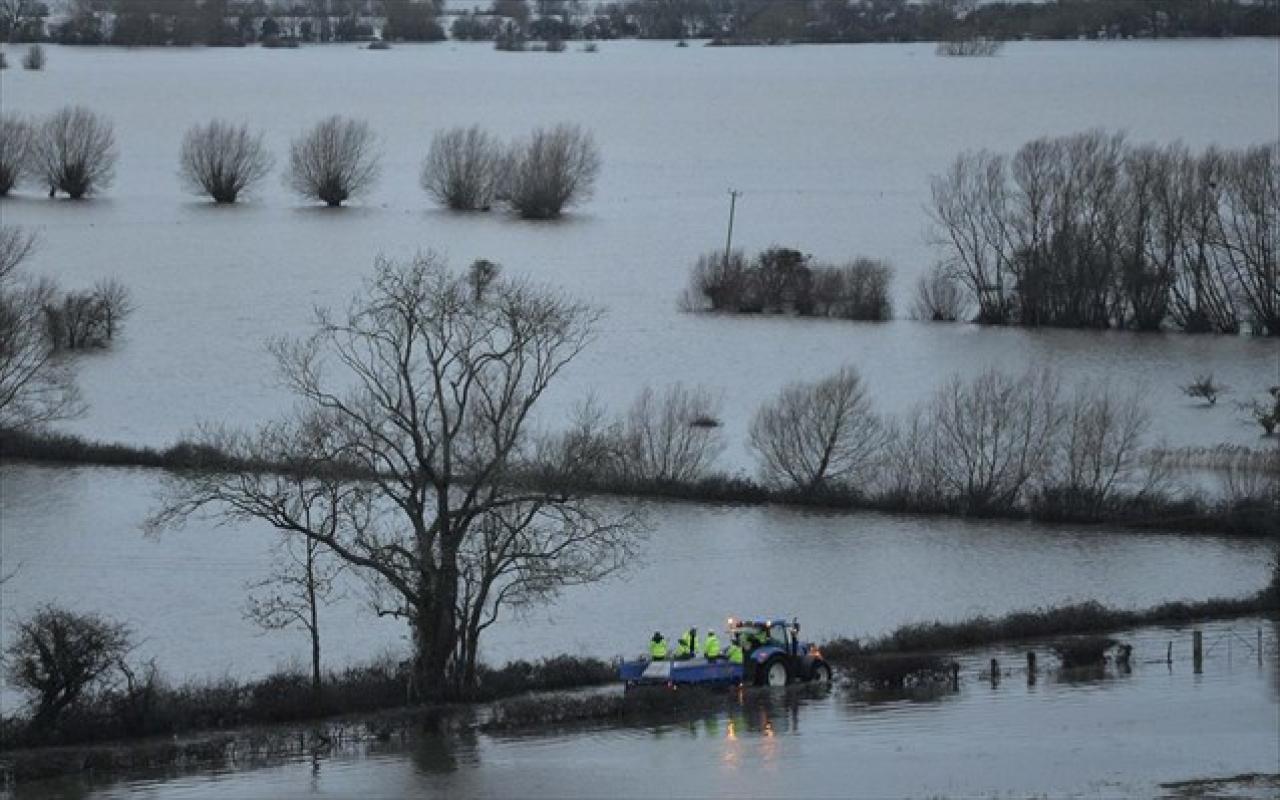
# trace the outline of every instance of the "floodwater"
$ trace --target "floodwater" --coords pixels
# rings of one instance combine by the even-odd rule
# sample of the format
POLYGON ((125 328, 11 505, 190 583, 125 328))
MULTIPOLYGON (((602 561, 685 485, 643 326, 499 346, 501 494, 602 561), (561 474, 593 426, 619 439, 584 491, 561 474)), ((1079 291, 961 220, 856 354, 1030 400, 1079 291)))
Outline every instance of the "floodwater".
MULTIPOLYGON (((632 570, 597 585, 568 589, 556 602, 515 617, 508 614, 486 634, 482 656, 491 663, 570 652, 597 656, 634 655, 644 649, 650 632, 721 626, 728 615, 797 615, 808 635, 821 642, 838 635, 873 636, 910 622, 960 619, 1092 599, 1118 607, 1145 607, 1169 600, 1248 595, 1265 585, 1275 542, 1077 527, 871 514, 823 514, 776 508, 644 503, 652 529, 632 570)), ((5 625, 48 600, 109 614, 134 626, 142 657, 155 656, 163 672, 177 678, 257 675, 291 662, 309 664, 306 636, 295 631, 263 634, 241 616, 247 582, 267 577, 276 534, 264 525, 219 525, 200 520, 151 540, 138 530, 161 491, 160 473, 149 470, 7 464, 0 466, 0 562, 21 567, 0 593, 5 625)), ((324 659, 334 668, 408 650, 404 624, 372 617, 363 585, 349 580, 344 597, 322 612, 324 659)))
POLYGON ((898 266, 896 293, 903 318, 916 277, 937 257, 927 241, 928 180, 963 149, 984 147, 1008 153, 1031 138, 1099 127, 1126 130, 1134 140, 1238 147, 1280 137, 1280 61, 1275 40, 1012 43, 996 58, 940 58, 929 44, 758 48, 675 48, 668 42, 605 42, 595 54, 498 53, 487 45, 400 46, 381 52, 340 45, 296 50, 49 48, 49 67, 39 74, 12 68, 1 74, 4 111, 42 115, 68 102, 85 104, 114 118, 121 153, 116 186, 90 202, 49 201, 32 188, 0 204, 5 223, 38 227, 45 240, 29 269, 77 288, 114 275, 132 289, 137 309, 116 347, 81 360, 80 374, 90 411, 66 429, 101 439, 165 445, 203 421, 250 425, 288 409, 263 346, 270 337, 303 333, 313 306, 343 304, 380 252, 400 259, 433 248, 461 267, 480 256, 566 289, 606 310, 597 339, 548 398, 543 423, 554 428, 570 405, 590 392, 619 411, 645 386, 681 381, 703 384, 724 398, 725 469, 751 469, 744 436, 753 410, 790 380, 815 378, 849 362, 865 372, 879 410, 901 412, 954 372, 1051 366, 1075 380, 1143 393, 1154 413, 1153 438, 1175 446, 1257 442, 1258 431, 1232 404, 1280 380, 1280 348, 1274 340, 1097 332, 997 330, 902 321, 880 324, 681 314, 675 306, 696 256, 724 244, 729 186, 741 190, 733 242, 751 251, 779 242, 837 262, 860 254, 886 258, 898 266), (436 209, 417 185, 417 170, 434 130, 476 123, 505 138, 560 121, 591 128, 605 160, 595 197, 557 223, 525 223, 502 213, 459 215, 436 209), (385 152, 382 180, 363 201, 337 212, 301 205, 272 174, 254 200, 220 209, 183 193, 175 171, 183 130, 214 116, 250 123, 282 160, 290 137, 331 112, 369 120, 385 152), (1177 388, 1202 372, 1212 372, 1236 392, 1213 410, 1189 401, 1177 388))
MULTIPOLYGON (((29 786, 16 795, 46 798, 381 797, 429 796, 452 797, 913 797, 1006 796, 1149 797, 1161 794, 1159 783, 1280 771, 1280 658, 1276 640, 1280 623, 1262 618, 1202 625, 1206 652, 1202 674, 1194 673, 1190 659, 1190 630, 1148 628, 1116 635, 1134 646, 1132 671, 1057 672, 1042 648, 1038 679, 1030 683, 1019 651, 974 652, 963 658, 960 689, 869 699, 839 688, 828 692, 750 690, 732 710, 628 726, 583 725, 506 734, 465 733, 370 744, 350 750, 213 773, 141 775, 116 782, 83 780, 29 786), (979 674, 990 656, 999 657, 1006 675, 994 686, 979 674), (1173 642, 1173 665, 1164 663, 1168 643, 1173 642)), ((1264 787, 1244 796, 1267 797, 1264 787)))

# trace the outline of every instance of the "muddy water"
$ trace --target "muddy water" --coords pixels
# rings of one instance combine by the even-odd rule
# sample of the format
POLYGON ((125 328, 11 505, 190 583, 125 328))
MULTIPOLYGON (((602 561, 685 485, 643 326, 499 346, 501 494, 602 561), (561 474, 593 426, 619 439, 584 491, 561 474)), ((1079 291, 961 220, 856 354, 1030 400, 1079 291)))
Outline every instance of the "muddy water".
POLYGON ((1190 663, 1190 630, 1149 628, 1116 635, 1134 646, 1133 669, 1060 673, 1042 648, 1038 680, 1029 682, 1019 649, 976 652, 963 656, 960 689, 870 699, 841 688, 826 694, 794 691, 776 696, 752 691, 733 710, 682 720, 653 720, 633 726, 584 726, 501 735, 477 734, 419 738, 407 744, 373 744, 359 750, 285 762, 263 768, 181 776, 143 776, 117 783, 70 782, 29 787, 17 796, 116 798, 177 797, 603 797, 743 797, 895 797, 1026 796, 1138 797, 1158 795, 1160 782, 1280 771, 1280 692, 1276 621, 1249 619, 1203 626, 1206 654, 1202 675, 1190 663), (981 672, 992 655, 1002 660, 1008 673, 994 686, 981 672), (1163 663, 1168 642, 1174 645, 1174 665, 1163 663), (1255 648, 1259 630, 1264 637, 1261 658, 1255 648))

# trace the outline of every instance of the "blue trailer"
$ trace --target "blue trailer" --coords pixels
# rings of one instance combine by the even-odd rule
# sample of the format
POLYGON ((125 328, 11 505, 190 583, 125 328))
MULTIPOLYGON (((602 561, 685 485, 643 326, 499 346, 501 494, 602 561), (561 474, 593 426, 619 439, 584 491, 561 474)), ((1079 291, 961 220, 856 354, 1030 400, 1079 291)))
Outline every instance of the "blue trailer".
POLYGON ((646 658, 622 662, 618 677, 629 687, 647 685, 755 685, 784 686, 789 683, 814 681, 826 683, 831 681, 832 671, 816 645, 799 641, 799 621, 780 618, 757 618, 745 619, 729 618, 727 629, 732 642, 737 642, 744 652, 743 664, 730 663, 726 657, 713 660, 701 658, 651 660, 646 658))

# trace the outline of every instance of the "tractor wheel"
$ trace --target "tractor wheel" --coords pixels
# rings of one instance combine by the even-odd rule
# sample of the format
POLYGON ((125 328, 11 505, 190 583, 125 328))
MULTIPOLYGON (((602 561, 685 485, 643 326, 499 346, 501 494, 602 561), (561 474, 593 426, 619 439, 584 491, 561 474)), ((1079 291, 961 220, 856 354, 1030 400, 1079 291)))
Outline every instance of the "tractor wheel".
POLYGON ((790 679, 789 670, 783 656, 775 656, 758 667, 756 673, 758 685, 773 687, 785 687, 790 679))
POLYGON ((824 661, 815 661, 812 666, 810 676, 810 680, 815 683, 826 685, 832 683, 832 671, 829 665, 824 661))

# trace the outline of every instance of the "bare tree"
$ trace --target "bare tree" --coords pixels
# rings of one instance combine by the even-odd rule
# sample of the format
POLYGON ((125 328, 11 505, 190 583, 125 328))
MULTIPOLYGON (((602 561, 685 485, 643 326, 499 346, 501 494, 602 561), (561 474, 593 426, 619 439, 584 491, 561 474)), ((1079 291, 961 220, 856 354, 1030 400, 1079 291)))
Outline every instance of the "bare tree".
POLYGON ((33 152, 33 132, 31 127, 25 120, 11 113, 2 113, 0 117, 0 196, 7 196, 28 171, 30 158, 33 152))
POLYGON ((75 200, 108 187, 112 180, 117 156, 112 125, 107 119, 82 106, 69 106, 56 112, 40 126, 35 148, 36 169, 46 183, 52 196, 61 191, 75 200))
POLYGON ((267 175, 273 167, 273 159, 265 147, 262 134, 253 135, 245 124, 237 126, 220 120, 214 120, 204 125, 195 125, 185 135, 180 156, 180 174, 188 189, 195 194, 207 194, 217 203, 234 203, 240 195, 267 175))
POLYGON ((12 685, 33 693, 34 709, 32 727, 38 731, 48 730, 63 712, 76 703, 85 693, 103 682, 132 647, 130 629, 124 625, 95 614, 81 614, 47 604, 29 618, 18 623, 12 640, 6 649, 7 672, 12 685))
POLYGON ((1258 146, 1228 156, 1224 168, 1223 210, 1218 222, 1219 228, 1215 251, 1231 275, 1234 294, 1241 299, 1250 316, 1256 334, 1280 337, 1280 268, 1278 262, 1280 247, 1280 141, 1270 145, 1258 146))
POLYGON ((760 471, 766 482, 807 492, 864 483, 883 452, 886 439, 884 424, 872 411, 865 387, 856 369, 846 366, 833 375, 813 383, 794 383, 786 387, 776 399, 766 404, 756 414, 750 427, 750 442, 760 459, 760 471))
POLYGON ((289 169, 285 181, 300 196, 325 202, 329 207, 337 207, 350 198, 368 191, 377 179, 381 169, 374 136, 367 123, 336 115, 324 120, 291 144, 289 169))
POLYGON ((935 225, 934 240, 944 248, 946 269, 962 281, 978 303, 977 321, 989 324, 1003 324, 1011 321, 1013 313, 1011 291, 1012 248, 1007 220, 1008 191, 1005 158, 985 151, 960 154, 945 175, 933 177, 931 188, 932 202, 930 213, 935 225))
POLYGON ((739 311, 751 292, 750 285, 754 280, 752 269, 741 249, 728 254, 719 250, 706 253, 700 256, 692 269, 689 286, 678 302, 681 310, 690 311, 710 310, 715 311, 739 311))
POLYGON ((652 482, 690 482, 702 477, 724 447, 719 420, 719 404, 709 391, 700 387, 688 387, 678 383, 666 388, 660 395, 648 386, 643 390, 630 409, 622 426, 619 453, 622 474, 633 480, 652 482))
POLYGON ((455 210, 488 210, 496 197, 504 163, 501 146, 497 140, 476 126, 455 128, 435 134, 422 168, 420 180, 423 188, 439 202, 455 210))
POLYGON ((924 428, 917 440, 927 451, 920 459, 935 464, 939 495, 957 500, 968 511, 980 513, 1016 508, 1027 489, 1046 475, 1064 421, 1058 380, 1051 372, 1030 372, 1015 377, 990 369, 967 382, 956 376, 937 391, 924 410, 924 428))
POLYGON ((496 278, 478 298, 466 276, 453 274, 437 257, 427 255, 404 265, 380 260, 373 276, 342 317, 320 311, 315 334, 305 340, 276 342, 272 347, 284 381, 300 400, 297 414, 256 434, 216 443, 247 463, 279 465, 272 471, 210 472, 191 470, 174 477, 165 506, 149 520, 156 531, 206 507, 230 519, 257 519, 315 540, 371 581, 379 612, 406 619, 414 635, 416 685, 436 694, 461 694, 474 678, 476 649, 463 641, 478 637, 484 622, 517 598, 547 597, 563 584, 592 581, 621 568, 632 551, 636 519, 627 512, 603 511, 567 490, 515 486, 512 476, 527 473, 538 451, 527 429, 530 416, 548 386, 589 342, 597 312, 549 290, 496 278), (326 524, 309 523, 304 511, 308 496, 326 497, 324 512, 312 515, 326 524))
POLYGON ((963 318, 968 306, 967 300, 958 282, 940 265, 936 265, 929 273, 920 277, 917 283, 915 301, 911 313, 913 318, 923 320, 953 322, 963 318))
POLYGON ((121 323, 133 310, 129 291, 115 279, 102 280, 91 290, 66 292, 50 297, 44 306, 49 341, 55 349, 77 350, 89 347, 105 347, 111 342, 121 323))
POLYGON ((523 217, 529 219, 550 219, 559 217, 564 207, 589 197, 601 166, 601 159, 592 135, 576 125, 561 124, 553 128, 536 130, 528 140, 513 144, 505 162, 502 198, 523 217))
POLYGON ((1050 463, 1046 493, 1052 494, 1059 505, 1077 512, 1100 514, 1122 489, 1139 488, 1139 494, 1148 492, 1159 484, 1162 474, 1157 461, 1143 467, 1144 437, 1150 425, 1150 416, 1136 392, 1120 397, 1110 391, 1079 387, 1066 407, 1059 453, 1050 463))
POLYGON ((135 310, 130 291, 117 279, 110 278, 97 281, 92 290, 92 294, 97 304, 97 310, 106 340, 109 341, 113 339, 122 321, 135 310))
MULTIPOLYGON (((284 532, 277 543, 276 562, 269 577, 247 585, 250 593, 245 609, 245 616, 266 630, 302 628, 310 639, 313 695, 318 703, 322 694, 320 606, 329 604, 337 599, 335 580, 342 570, 345 563, 333 557, 317 539, 284 532)), ((332 530, 339 518, 328 513, 324 519, 314 519, 309 512, 315 510, 324 515, 335 506, 335 496, 304 496, 302 507, 306 524, 332 530)))
POLYGON ((35 247, 35 236, 13 226, 0 226, 0 428, 31 429, 56 420, 77 416, 83 408, 73 374, 66 363, 56 357, 55 347, 48 336, 44 309, 57 291, 51 282, 24 280, 18 274, 17 268, 35 247))

